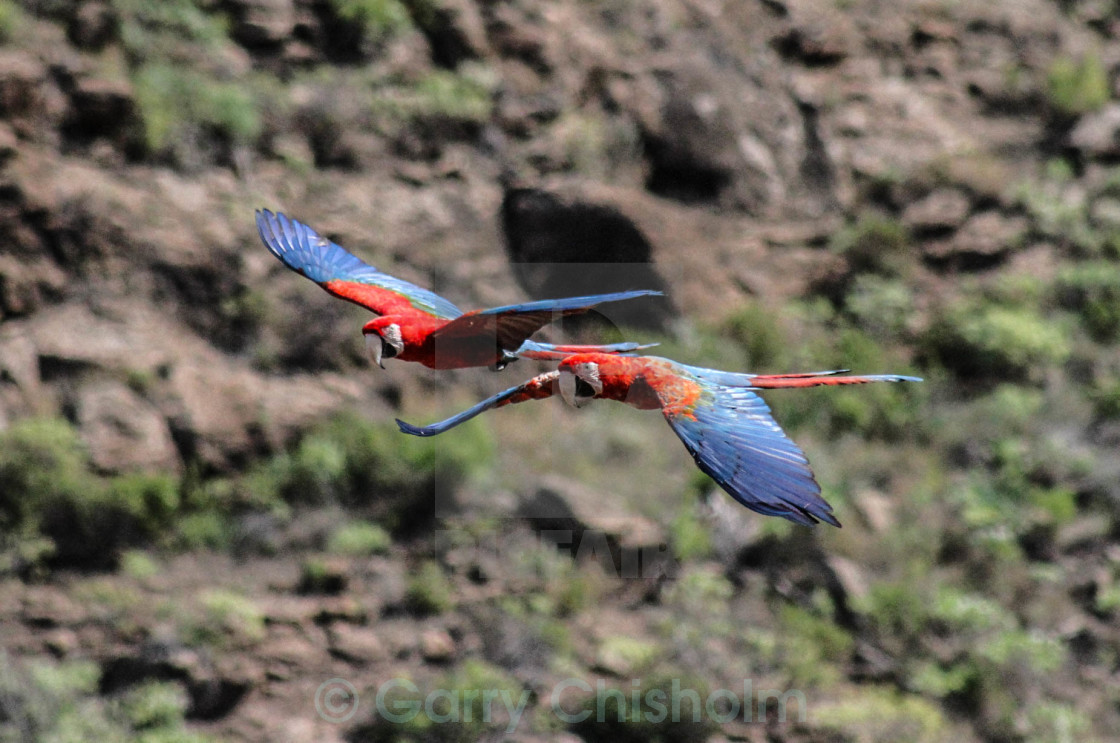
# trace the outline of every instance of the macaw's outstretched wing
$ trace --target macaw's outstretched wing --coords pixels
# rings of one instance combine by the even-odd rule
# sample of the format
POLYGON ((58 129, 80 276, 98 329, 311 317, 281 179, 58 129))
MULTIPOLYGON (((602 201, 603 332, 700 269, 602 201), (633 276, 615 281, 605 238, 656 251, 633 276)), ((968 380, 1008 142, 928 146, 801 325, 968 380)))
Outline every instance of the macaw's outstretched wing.
POLYGON ((612 344, 596 345, 564 344, 554 344, 525 340, 515 353, 518 357, 536 360, 559 361, 571 355, 585 353, 628 354, 657 346, 657 343, 643 344, 632 342, 621 342, 612 344))
POLYGON ((441 343, 452 345, 474 339, 493 338, 496 348, 515 353, 532 334, 558 317, 584 313, 599 304, 647 296, 662 295, 658 291, 640 290, 551 300, 545 300, 469 312, 444 325, 432 334, 438 348, 441 343))
POLYGON ((688 449, 699 467, 744 506, 763 514, 783 517, 799 524, 812 525, 819 521, 841 526, 832 514, 832 508, 821 496, 819 487, 801 450, 782 430, 774 420, 766 403, 749 389, 719 385, 696 379, 701 394, 688 407, 668 407, 663 411, 669 424, 688 449))
POLYGON ((556 390, 556 382, 560 376, 560 371, 552 371, 537 376, 520 385, 508 389, 482 401, 474 406, 440 422, 423 427, 414 426, 399 419, 395 419, 402 432, 421 437, 433 436, 444 432, 488 410, 529 400, 544 399, 552 396, 556 390))
POLYGON ((331 294, 358 304, 380 315, 417 310, 446 320, 463 314, 454 304, 430 291, 380 271, 364 262, 340 246, 322 237, 312 228, 281 213, 275 214, 268 210, 257 210, 256 217, 259 234, 266 247, 289 268, 319 284, 331 294))

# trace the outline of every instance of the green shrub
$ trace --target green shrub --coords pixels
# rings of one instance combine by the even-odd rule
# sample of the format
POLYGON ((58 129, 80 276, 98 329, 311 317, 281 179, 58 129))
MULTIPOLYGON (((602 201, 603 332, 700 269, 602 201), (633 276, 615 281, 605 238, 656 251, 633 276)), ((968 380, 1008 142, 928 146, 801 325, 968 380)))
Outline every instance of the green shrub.
MULTIPOLYGON (((481 660, 469 659, 446 674, 427 683, 418 683, 411 689, 402 684, 393 687, 384 697, 385 708, 395 714, 405 715, 397 722, 379 714, 374 720, 351 731, 347 738, 365 741, 423 741, 427 743, 472 743, 476 741, 505 739, 512 730, 513 722, 506 713, 506 700, 515 707, 523 704, 528 706, 531 695, 519 682, 498 668, 481 660)), ((525 720, 520 719, 521 731, 526 727, 525 720)))
POLYGON ((412 27, 411 17, 405 4, 399 0, 329 0, 340 18, 360 25, 367 37, 374 39, 402 32, 412 27))
POLYGON ((712 546, 707 527, 698 517, 694 509, 684 508, 673 521, 670 528, 671 542, 673 553, 676 559, 682 563, 707 557, 712 553, 712 546))
POLYGON ((250 474, 244 484, 249 502, 265 504, 280 501, 293 505, 317 505, 328 503, 361 509, 390 532, 417 528, 430 521, 435 511, 437 498, 447 497, 457 489, 468 475, 486 466, 493 458, 493 441, 483 426, 467 424, 457 429, 455 434, 433 440, 402 435, 394 424, 368 421, 351 414, 344 414, 315 428, 303 438, 291 454, 283 454, 258 465, 250 474))
POLYGON ((134 63, 170 58, 198 63, 200 54, 203 63, 209 62, 208 55, 214 55, 228 39, 225 22, 220 16, 208 14, 193 0, 165 0, 155 3, 144 0, 111 0, 120 20, 120 33, 124 48, 134 63))
POLYGON ((172 528, 179 505, 178 481, 168 475, 131 473, 106 481, 93 474, 87 452, 72 426, 58 419, 29 419, 18 422, 0 436, 0 526, 12 541, 47 538, 52 546, 40 554, 57 564, 90 567, 113 567, 122 548, 154 539, 172 528))
POLYGON ((9 42, 15 39, 26 22, 26 16, 18 4, 12 0, 0 0, 0 41, 9 42))
POLYGON ((19 421, 0 434, 0 529, 8 533, 19 530, 34 532, 41 526, 43 510, 54 503, 81 500, 89 493, 99 490, 100 484, 90 473, 87 453, 75 429, 62 419, 42 418, 19 421))
POLYGON ((479 123, 486 121, 489 117, 492 106, 490 89, 484 82, 462 74, 443 70, 433 70, 421 78, 416 84, 411 113, 416 116, 479 123))
POLYGON ((1103 343, 1115 341, 1120 335, 1120 266, 1103 260, 1074 265, 1062 270, 1058 277, 1055 288, 1058 300, 1063 306, 1076 312, 1085 328, 1094 339, 1103 343))
POLYGON ((859 327, 876 336, 898 336, 906 330, 908 320, 912 317, 914 310, 914 293, 903 283, 897 280, 875 275, 862 275, 856 277, 844 298, 844 308, 859 327))
MULTIPOLYGON (((599 686, 577 706, 574 701, 564 708, 567 714, 577 715, 586 713, 585 718, 571 726, 571 731, 585 741, 658 741, 662 743, 683 743, 706 740, 718 729, 717 724, 705 706, 710 697, 710 685, 705 681, 679 672, 669 676, 654 676, 643 679, 637 695, 639 703, 635 706, 633 684, 622 684, 617 687, 599 686)), ((742 719, 744 711, 740 709, 738 719, 742 719)), ((726 714, 726 710, 719 710, 716 714, 726 714)))
POLYGON ((910 237, 906 227, 896 220, 875 214, 865 214, 855 223, 838 232, 832 240, 831 249, 836 253, 846 258, 851 274, 871 273, 889 277, 904 275, 908 270, 911 260, 910 237))
POLYGON ((720 328, 721 334, 726 336, 741 347, 746 354, 747 367, 756 371, 767 369, 778 369, 784 365, 789 355, 787 351, 787 340, 782 328, 781 318, 760 302, 750 302, 730 315, 720 328))
POLYGON ((330 535, 327 545, 327 551, 336 554, 359 557, 377 554, 387 554, 392 544, 392 538, 381 526, 364 521, 346 523, 330 535))
POLYGON ((145 143, 149 152, 170 157, 181 164, 197 161, 210 148, 209 139, 215 139, 234 145, 251 143, 259 136, 262 126, 259 106, 252 92, 242 83, 219 80, 193 68, 157 61, 141 67, 135 77, 136 97, 144 127, 145 143))
POLYGON ((969 302, 952 308, 935 320, 924 339, 926 347, 947 367, 963 375, 990 378, 994 380, 1020 380, 1035 377, 1047 368, 1063 363, 1072 352, 1067 333, 1061 325, 1031 309, 1014 309, 997 305, 979 305, 969 302))
POLYGON ((0 741, 38 740, 43 741, 102 741, 109 743, 136 741, 143 743, 205 743, 211 738, 187 731, 184 725, 187 697, 179 685, 165 682, 148 682, 132 688, 115 698, 106 699, 97 693, 101 670, 93 661, 75 661, 56 664, 42 661, 21 664, 14 662, 0 651, 0 697, 3 701, 3 712, 0 716, 0 741))
POLYGON ((426 561, 412 575, 406 589, 405 601, 410 610, 419 615, 439 615, 451 609, 454 604, 453 587, 440 565, 434 561, 426 561))
POLYGON ((201 593, 197 600, 202 611, 190 628, 191 642, 215 645, 237 645, 252 644, 264 638, 265 634, 264 616, 252 600, 241 594, 223 589, 214 589, 201 593))
POLYGON ((189 700, 185 691, 180 684, 160 681, 149 681, 129 689, 119 701, 120 712, 135 730, 147 730, 171 727, 181 724, 188 707, 189 700))
POLYGON ((344 591, 348 580, 345 565, 334 561, 315 558, 311 558, 304 561, 301 567, 301 573, 297 591, 302 594, 315 594, 336 595, 344 591))
POLYGON ((814 706, 813 719, 824 728, 838 731, 849 739, 869 743, 891 743, 904 740, 916 743, 932 743, 954 739, 945 718, 937 706, 924 699, 911 695, 904 695, 890 688, 861 687, 847 698, 814 706))
POLYGON ((1055 59, 1051 65, 1047 78, 1047 93, 1050 104, 1057 113, 1067 116, 1076 116, 1099 109, 1108 101, 1110 94, 1108 72, 1099 55, 1091 51, 1080 58, 1062 57, 1055 59))

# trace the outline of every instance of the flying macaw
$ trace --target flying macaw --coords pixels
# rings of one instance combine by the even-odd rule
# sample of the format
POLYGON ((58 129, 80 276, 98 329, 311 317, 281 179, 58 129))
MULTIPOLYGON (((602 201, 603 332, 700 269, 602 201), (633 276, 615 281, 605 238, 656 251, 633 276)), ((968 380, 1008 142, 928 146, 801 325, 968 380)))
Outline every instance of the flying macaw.
POLYGON ((434 369, 452 369, 487 365, 498 370, 518 357, 553 358, 575 352, 624 352, 646 347, 631 342, 600 346, 572 345, 557 346, 530 341, 528 337, 557 317, 583 313, 602 303, 663 293, 645 290, 531 302, 464 313, 447 299, 409 282, 384 273, 367 264, 338 245, 320 236, 310 227, 279 213, 258 209, 256 218, 259 234, 267 249, 290 269, 314 281, 331 294, 360 305, 380 316, 366 323, 362 329, 372 360, 383 367, 382 359, 395 358, 418 362, 434 369))
POLYGON ((660 357, 587 353, 565 356, 556 370, 538 376, 487 399, 446 420, 421 428, 396 420, 402 432, 420 436, 437 435, 489 409, 520 402, 551 397, 558 389, 565 401, 577 407, 597 398, 621 401, 640 409, 659 409, 701 469, 744 506, 762 514, 782 517, 799 524, 812 525, 820 521, 840 527, 814 478, 805 455, 773 419, 769 408, 754 390, 921 380, 915 377, 896 375, 838 376, 848 370, 770 375, 726 372, 686 365, 660 357))

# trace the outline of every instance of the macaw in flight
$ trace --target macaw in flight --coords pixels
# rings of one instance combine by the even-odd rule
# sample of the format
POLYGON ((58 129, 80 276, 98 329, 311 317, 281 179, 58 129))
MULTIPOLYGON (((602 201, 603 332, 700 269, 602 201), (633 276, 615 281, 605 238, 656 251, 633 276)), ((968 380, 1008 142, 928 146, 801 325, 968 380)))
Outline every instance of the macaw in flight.
POLYGON ((256 218, 259 234, 267 249, 289 268, 317 283, 332 295, 354 302, 380 316, 366 323, 362 329, 372 360, 383 368, 383 359, 394 358, 418 362, 436 370, 484 366, 500 369, 519 357, 551 359, 570 353, 585 352, 619 353, 647 347, 630 342, 600 346, 574 345, 558 346, 530 341, 528 337, 557 317, 583 313, 599 304, 661 293, 646 290, 538 301, 464 313, 447 299, 409 282, 381 272, 303 224, 280 213, 258 209, 256 218))
POLYGON ((779 516, 799 524, 812 525, 820 521, 839 527, 831 506, 824 499, 802 451, 779 427, 766 404, 754 390, 921 380, 915 377, 896 375, 838 376, 848 370, 772 375, 733 373, 685 365, 668 359, 646 356, 585 353, 564 357, 557 370, 545 373, 504 391, 442 422, 419 428, 397 419, 401 431, 422 437, 439 434, 487 410, 514 403, 551 397, 558 390, 567 403, 579 407, 593 399, 613 399, 641 409, 658 409, 692 455, 698 467, 745 507, 766 515, 779 516))

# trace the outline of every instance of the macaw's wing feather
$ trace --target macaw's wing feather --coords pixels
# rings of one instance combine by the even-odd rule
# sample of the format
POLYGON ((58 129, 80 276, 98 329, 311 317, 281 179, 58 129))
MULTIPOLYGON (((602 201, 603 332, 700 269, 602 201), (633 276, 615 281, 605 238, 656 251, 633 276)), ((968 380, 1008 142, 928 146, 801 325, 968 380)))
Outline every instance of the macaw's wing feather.
POLYGON ((555 392, 559 371, 551 371, 537 376, 520 385, 508 389, 482 401, 474 406, 440 422, 419 428, 396 418, 397 424, 402 432, 421 437, 433 436, 444 432, 488 410, 529 400, 544 399, 552 396, 555 392))
POLYGON ((358 258, 340 246, 322 237, 312 228, 281 213, 275 214, 267 210, 257 210, 256 217, 259 234, 266 247, 289 268, 319 284, 331 294, 361 305, 380 315, 399 313, 409 308, 447 319, 457 317, 463 313, 449 301, 430 291, 382 272, 358 258))
POLYGON ((587 311, 599 304, 636 298, 644 296, 662 296, 663 292, 652 290, 634 290, 604 294, 544 300, 502 306, 478 311, 478 314, 493 315, 500 315, 512 313, 522 313, 541 312, 556 313, 564 315, 577 314, 587 311))
POLYGON ((658 345, 657 343, 643 344, 632 342, 624 342, 600 345, 562 344, 554 344, 525 340, 515 353, 516 356, 536 360, 546 360, 559 361, 571 355, 585 353, 630 354, 636 351, 647 349, 658 345))
POLYGON ((665 409, 665 416, 673 430, 683 442, 700 468, 747 508, 768 515, 780 516, 800 524, 813 525, 819 520, 839 527, 830 505, 820 496, 820 489, 801 450, 781 429, 774 420, 766 403, 749 389, 727 387, 703 382, 700 398, 687 408, 665 409))
POLYGON ((437 346, 440 342, 459 341, 476 338, 493 337, 496 348, 514 353, 535 332, 558 317, 587 312, 598 304, 660 294, 656 291, 640 290, 551 300, 544 300, 469 312, 455 319, 433 333, 437 346))

